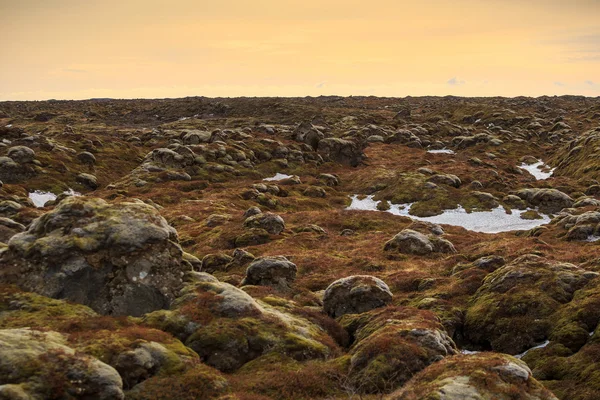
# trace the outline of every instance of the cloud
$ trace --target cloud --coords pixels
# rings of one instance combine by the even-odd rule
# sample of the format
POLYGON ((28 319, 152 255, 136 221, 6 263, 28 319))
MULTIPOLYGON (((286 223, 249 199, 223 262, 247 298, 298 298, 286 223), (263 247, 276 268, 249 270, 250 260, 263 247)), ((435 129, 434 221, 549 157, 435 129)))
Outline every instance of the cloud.
POLYGON ((455 77, 452 78, 447 81, 447 83, 448 85, 457 86, 466 84, 467 83, 463 80, 459 80, 455 77))
POLYGON ((318 84, 317 83, 316 88, 323 88, 326 84, 328 82, 322 82, 318 84))
POLYGON ((590 86, 594 86, 595 84, 594 82, 590 80, 586 80, 585 83, 586 85, 590 86))
POLYGON ((566 85, 563 82, 558 81, 554 82, 555 87, 556 86, 563 87, 566 85))

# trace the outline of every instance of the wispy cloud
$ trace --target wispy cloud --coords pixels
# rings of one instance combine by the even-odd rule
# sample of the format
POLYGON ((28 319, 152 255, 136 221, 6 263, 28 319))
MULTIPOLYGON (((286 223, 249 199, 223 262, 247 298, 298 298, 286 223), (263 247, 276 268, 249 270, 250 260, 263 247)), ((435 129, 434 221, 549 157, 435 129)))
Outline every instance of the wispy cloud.
POLYGON ((317 88, 321 88, 325 87, 325 86, 327 82, 322 82, 316 85, 317 88))
POLYGON ((562 87, 566 86, 563 82, 557 81, 555 81, 554 84, 556 86, 562 87))
POLYGON ((586 80, 585 83, 586 85, 590 86, 594 86, 595 84, 594 82, 590 80, 586 80))
POLYGON ((457 86, 466 84, 467 83, 463 80, 460 80, 455 77, 453 77, 447 81, 447 84, 453 86, 457 86))

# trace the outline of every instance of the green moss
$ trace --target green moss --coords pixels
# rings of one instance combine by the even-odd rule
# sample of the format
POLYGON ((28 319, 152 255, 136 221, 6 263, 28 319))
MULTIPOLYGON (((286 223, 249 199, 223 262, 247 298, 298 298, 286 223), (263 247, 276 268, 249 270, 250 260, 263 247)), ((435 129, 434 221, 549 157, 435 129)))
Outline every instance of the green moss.
POLYGON ((539 213, 534 210, 530 210, 523 212, 520 216, 521 219, 530 220, 534 220, 543 219, 543 218, 539 213))

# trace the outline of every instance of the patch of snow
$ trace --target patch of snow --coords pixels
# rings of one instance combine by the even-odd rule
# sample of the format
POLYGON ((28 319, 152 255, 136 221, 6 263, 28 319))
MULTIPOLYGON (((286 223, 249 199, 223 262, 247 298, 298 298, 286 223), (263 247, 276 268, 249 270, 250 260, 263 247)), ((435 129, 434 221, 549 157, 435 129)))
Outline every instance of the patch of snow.
MULTIPOLYGON (((485 233, 497 233, 509 231, 528 230, 533 228, 550 222, 550 218, 546 215, 541 215, 543 219, 531 220, 527 220, 520 218, 521 214, 530 210, 512 210, 512 214, 507 214, 505 210, 500 206, 490 211, 480 211, 468 213, 463 207, 451 210, 446 210, 440 215, 429 217, 419 217, 408 214, 412 204, 405 204, 403 205, 391 205, 389 210, 384 211, 395 215, 404 216, 416 220, 425 221, 433 223, 460 226, 468 230, 485 233)), ((352 201, 347 210, 381 211, 377 209, 378 202, 373 199, 373 195, 367 196, 361 200, 358 195, 351 196, 352 201)))
POLYGON ((10 128, 14 125, 11 124, 9 124, 4 127, 9 128, 10 128))
MULTIPOLYGON (((32 192, 27 195, 32 201, 37 208, 43 207, 47 201, 55 200, 58 197, 54 193, 37 190, 32 192)), ((80 196, 80 193, 76 192, 72 189, 70 189, 62 193, 68 194, 72 196, 80 196)))
POLYGON ((545 172, 541 169, 548 167, 542 160, 538 160, 538 162, 530 165, 523 163, 518 167, 527 171, 537 179, 535 180, 545 180, 551 177, 555 169, 551 169, 549 172, 545 172))
POLYGON ((468 355, 473 354, 477 354, 482 352, 478 351, 462 350, 460 350, 460 353, 463 354, 468 355))
POLYGON ((264 177, 263 181, 278 181, 290 178, 292 177, 291 175, 276 173, 273 177, 265 178, 264 177))
POLYGON ((182 117, 177 120, 179 121, 184 121, 190 119, 190 117, 182 117))
POLYGON ((44 204, 48 201, 54 200, 58 197, 53 193, 36 190, 37 191, 31 192, 29 194, 29 198, 33 201, 34 205, 38 208, 44 207, 44 204))
POLYGON ((590 235, 592 236, 588 236, 588 237, 585 241, 589 242, 593 242, 600 241, 600 236, 594 235, 590 235))
POLYGON ((145 271, 141 271, 139 275, 140 279, 143 279, 148 276, 148 273, 145 271))
POLYGON ((453 150, 449 149, 441 149, 437 150, 427 150, 427 153, 436 154, 455 154, 455 152, 453 150))
POLYGON ((532 350, 546 347, 550 342, 551 341, 547 340, 546 341, 529 349, 522 353, 514 356, 516 358, 520 359, 526 355, 526 354, 532 350))

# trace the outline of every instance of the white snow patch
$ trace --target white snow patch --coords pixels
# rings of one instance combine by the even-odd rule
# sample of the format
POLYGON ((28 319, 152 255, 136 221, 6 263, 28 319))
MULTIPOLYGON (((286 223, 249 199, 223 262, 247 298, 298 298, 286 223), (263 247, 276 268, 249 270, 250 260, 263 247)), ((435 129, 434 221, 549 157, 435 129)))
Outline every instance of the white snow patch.
POLYGON ((437 150, 427 150, 427 153, 436 154, 455 154, 455 152, 453 150, 449 149, 441 149, 437 150))
MULTIPOLYGON (((54 193, 37 190, 32 192, 27 195, 32 201, 37 208, 43 207, 47 201, 55 200, 58 197, 54 193)), ((68 194, 74 196, 80 196, 80 193, 76 192, 72 189, 70 189, 62 193, 68 194)))
POLYGON ((144 271, 141 271, 139 275, 140 279, 143 279, 148 276, 148 272, 144 271))
POLYGON ((468 355, 481 353, 482 352, 478 351, 462 350, 460 350, 460 353, 463 354, 468 355))
POLYGON ((600 241, 600 236, 594 235, 590 235, 592 236, 588 236, 588 237, 585 241, 589 242, 593 242, 600 241))
POLYGON ((8 124, 4 127, 9 128, 10 128, 14 125, 11 124, 8 124))
MULTIPOLYGON (((533 228, 550 222, 550 218, 546 215, 541 215, 543 219, 531 220, 527 220, 520 218, 521 214, 530 210, 512 210, 512 214, 507 214, 505 210, 500 206, 490 211, 481 211, 468 213, 463 207, 451 210, 446 210, 440 215, 429 217, 419 217, 408 214, 412 204, 405 204, 403 205, 391 205, 389 210, 384 211, 395 215, 404 216, 416 220, 425 221, 433 223, 460 226, 468 230, 485 233, 497 233, 509 231, 529 230, 533 228)), ((373 195, 367 196, 361 200, 358 195, 351 196, 352 201, 350 205, 346 210, 378 211, 377 206, 378 202, 373 199, 373 195)))
POLYGON ((538 162, 530 165, 523 163, 518 167, 527 171, 537 179, 535 180, 545 180, 551 177, 555 169, 551 169, 549 172, 545 172, 541 169, 548 167, 542 160, 538 160, 538 162))
POLYGON ((291 175, 284 174, 278 173, 276 173, 273 177, 265 178, 264 177, 263 181, 278 181, 290 178, 293 176, 291 175))
POLYGON ((532 350, 546 347, 550 342, 551 341, 547 340, 546 341, 529 349, 522 353, 514 356, 516 358, 520 359, 526 355, 526 354, 532 350))

